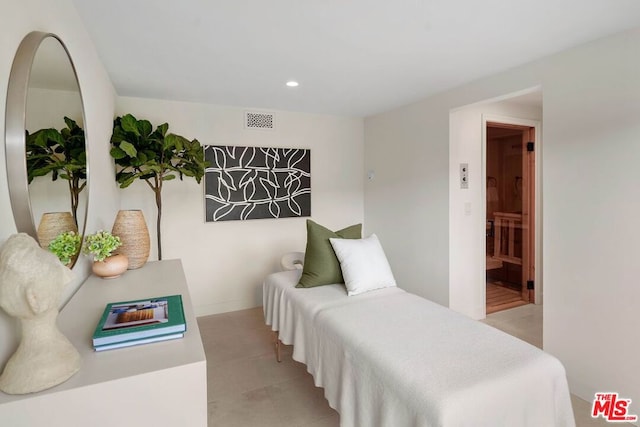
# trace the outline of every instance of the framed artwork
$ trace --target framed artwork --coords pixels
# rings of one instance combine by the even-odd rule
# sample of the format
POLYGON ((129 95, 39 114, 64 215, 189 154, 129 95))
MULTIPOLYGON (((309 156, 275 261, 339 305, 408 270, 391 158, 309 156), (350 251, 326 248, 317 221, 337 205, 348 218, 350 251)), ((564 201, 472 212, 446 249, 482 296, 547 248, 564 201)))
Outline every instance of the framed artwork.
POLYGON ((311 215, 311 195, 310 150, 303 149, 270 148, 208 145, 204 147, 206 159, 210 164, 205 170, 205 215, 208 222, 270 218, 307 217, 311 215))

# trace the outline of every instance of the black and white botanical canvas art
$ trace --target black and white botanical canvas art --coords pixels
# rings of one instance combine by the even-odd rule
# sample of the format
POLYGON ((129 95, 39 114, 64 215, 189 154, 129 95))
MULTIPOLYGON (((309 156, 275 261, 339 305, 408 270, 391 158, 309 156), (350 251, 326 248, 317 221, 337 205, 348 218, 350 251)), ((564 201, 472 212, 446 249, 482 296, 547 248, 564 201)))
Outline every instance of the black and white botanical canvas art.
POLYGON ((306 217, 311 215, 311 200, 310 149, 295 149, 223 146, 205 146, 205 158, 210 164, 205 170, 205 188, 206 222, 267 218, 306 217))

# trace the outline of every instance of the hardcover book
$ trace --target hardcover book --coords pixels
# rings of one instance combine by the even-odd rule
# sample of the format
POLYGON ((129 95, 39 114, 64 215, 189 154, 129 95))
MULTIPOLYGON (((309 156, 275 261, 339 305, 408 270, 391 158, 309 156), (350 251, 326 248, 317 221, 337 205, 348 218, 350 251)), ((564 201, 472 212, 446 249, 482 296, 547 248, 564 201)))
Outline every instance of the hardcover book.
POLYGON ((151 337, 126 341, 110 344, 95 346, 94 349, 96 351, 102 351, 133 346, 156 342, 171 340, 184 337, 184 333, 178 333, 172 334, 162 335, 151 337))
POLYGON ((182 333, 186 331, 186 324, 183 310, 181 294, 161 297, 111 303, 107 305, 93 335, 93 343, 94 347, 164 335, 182 333))

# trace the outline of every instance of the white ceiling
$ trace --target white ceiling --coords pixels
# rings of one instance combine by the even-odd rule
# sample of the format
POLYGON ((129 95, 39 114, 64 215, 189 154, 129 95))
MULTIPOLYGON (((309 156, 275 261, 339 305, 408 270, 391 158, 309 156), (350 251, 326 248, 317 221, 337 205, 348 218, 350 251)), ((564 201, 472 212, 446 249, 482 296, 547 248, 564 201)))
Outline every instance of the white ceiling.
POLYGON ((73 0, 120 95, 190 101, 225 105, 358 116, 366 116, 416 101, 429 95, 582 43, 631 28, 640 27, 640 0, 334 0, 73 0), (292 79, 300 82, 299 88, 286 88, 285 82, 292 79))

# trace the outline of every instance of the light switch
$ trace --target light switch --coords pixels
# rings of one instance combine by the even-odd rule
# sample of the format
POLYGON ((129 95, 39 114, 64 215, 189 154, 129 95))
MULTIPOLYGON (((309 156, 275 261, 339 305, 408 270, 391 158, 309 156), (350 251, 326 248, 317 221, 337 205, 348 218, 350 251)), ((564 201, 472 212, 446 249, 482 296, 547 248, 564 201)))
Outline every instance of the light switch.
POLYGON ((471 216, 472 206, 471 202, 465 202, 464 207, 464 212, 465 216, 471 216))
POLYGON ((469 184, 468 163, 461 163, 460 166, 460 188, 463 189, 467 189, 469 188, 469 184))

